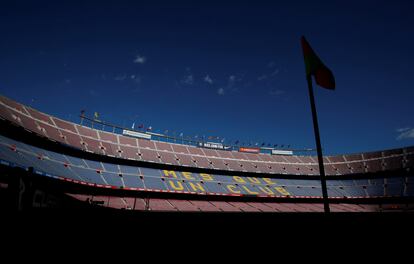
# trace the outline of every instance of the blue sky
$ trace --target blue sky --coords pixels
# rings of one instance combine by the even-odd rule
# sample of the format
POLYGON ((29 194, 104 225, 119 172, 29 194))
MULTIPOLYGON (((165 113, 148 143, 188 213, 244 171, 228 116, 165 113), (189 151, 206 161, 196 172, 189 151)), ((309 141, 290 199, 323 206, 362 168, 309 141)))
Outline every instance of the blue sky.
POLYGON ((80 110, 85 109, 90 116, 97 110, 103 120, 127 126, 143 124, 159 131, 167 130, 192 135, 219 136, 229 142, 237 140, 244 142, 264 142, 274 144, 290 144, 292 148, 314 147, 314 137, 299 36, 305 35, 322 60, 335 74, 337 91, 330 91, 314 86, 323 147, 326 154, 359 152, 414 145, 414 113, 412 105, 414 97, 414 26, 414 4, 410 1, 350 1, 165 1, 1 1, 0 9, 0 93, 11 98, 62 118, 76 121, 80 110))

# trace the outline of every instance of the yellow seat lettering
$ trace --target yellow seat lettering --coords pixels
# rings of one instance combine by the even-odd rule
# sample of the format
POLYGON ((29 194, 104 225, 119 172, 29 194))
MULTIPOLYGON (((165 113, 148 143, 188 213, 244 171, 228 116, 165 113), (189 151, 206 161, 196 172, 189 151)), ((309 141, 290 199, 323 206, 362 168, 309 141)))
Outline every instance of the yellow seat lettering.
POLYGON ((258 193, 258 192, 250 190, 247 185, 243 185, 242 188, 247 192, 252 195, 257 195, 258 193))
POLYGON ((290 195, 290 194, 287 190, 282 187, 275 187, 274 189, 280 193, 280 194, 284 195, 288 196, 286 195, 290 195))
POLYGON ((192 177, 192 173, 190 172, 181 172, 181 175, 185 178, 189 180, 194 180, 196 179, 192 177))
POLYGON ((238 187, 234 185, 228 185, 226 186, 227 188, 230 192, 238 194, 242 192, 236 188, 238 187))
POLYGON ((275 184, 277 183, 272 180, 273 179, 267 178, 263 178, 263 182, 264 181, 268 184, 275 184))
POLYGON ((191 187, 193 191, 197 191, 198 190, 202 192, 206 192, 204 188, 201 184, 202 183, 198 183, 188 182, 189 186, 191 187))
POLYGON ((246 181, 241 177, 237 176, 233 176, 233 178, 236 182, 241 183, 246 183, 246 181))
POLYGON ((269 195, 273 195, 274 193, 269 187, 265 186, 266 187, 260 186, 258 186, 259 190, 263 192, 264 193, 268 194, 269 195))
POLYGON ((255 184, 261 184, 260 180, 254 177, 247 177, 247 179, 251 182, 255 184))
POLYGON ((177 178, 176 172, 175 171, 167 170, 163 170, 164 176, 169 177, 177 178))
POLYGON ((168 180, 169 184, 174 190, 179 191, 183 191, 184 189, 184 188, 183 184, 179 181, 177 181, 169 180, 169 182, 168 180))
POLYGON ((214 181, 213 177, 212 176, 212 175, 204 173, 201 173, 199 174, 201 178, 205 181, 214 181))

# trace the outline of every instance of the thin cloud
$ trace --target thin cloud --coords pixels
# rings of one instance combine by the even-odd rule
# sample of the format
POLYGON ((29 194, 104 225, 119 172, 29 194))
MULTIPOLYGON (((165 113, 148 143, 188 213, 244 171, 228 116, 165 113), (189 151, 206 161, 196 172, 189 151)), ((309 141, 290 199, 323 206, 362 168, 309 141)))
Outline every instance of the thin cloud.
POLYGON ((138 81, 136 80, 140 81, 141 79, 141 77, 142 76, 133 74, 129 76, 130 79, 134 81, 138 81))
POLYGON ((277 75, 279 73, 279 69, 276 69, 269 75, 273 76, 277 75))
POLYGON ((144 64, 146 61, 146 57, 139 55, 137 55, 133 62, 139 64, 144 64))
POLYGON ((272 80, 277 76, 275 75, 278 75, 280 71, 279 69, 274 69, 269 73, 270 72, 264 73, 261 75, 257 77, 257 79, 259 82, 267 80, 271 81, 272 80))
POLYGON ((212 78, 208 75, 207 74, 204 78, 204 81, 210 84, 213 84, 213 82, 212 78))
POLYGON ((410 128, 406 127, 408 128, 401 128, 396 130, 399 134, 396 139, 399 140, 406 139, 410 139, 414 138, 414 128, 410 128))
POLYGON ((218 95, 223 95, 229 92, 231 92, 233 93, 238 91, 238 82, 242 81, 242 79, 241 77, 237 77, 234 75, 229 75, 228 77, 225 85, 217 89, 216 91, 218 95))
POLYGON ((230 75, 228 79, 227 88, 233 90, 231 91, 235 91, 239 90, 237 88, 237 82, 241 82, 242 80, 242 78, 240 77, 238 78, 234 75, 230 75))
POLYGON ((225 89, 224 88, 221 88, 217 89, 217 94, 220 95, 224 95, 225 91, 225 89))
POLYGON ((403 132, 404 132, 410 129, 411 128, 407 127, 405 128, 400 128, 396 130, 396 131, 400 133, 403 132))
POLYGON ((194 78, 192 74, 186 76, 184 76, 183 80, 181 82, 184 84, 189 85, 193 85, 194 81, 194 78))

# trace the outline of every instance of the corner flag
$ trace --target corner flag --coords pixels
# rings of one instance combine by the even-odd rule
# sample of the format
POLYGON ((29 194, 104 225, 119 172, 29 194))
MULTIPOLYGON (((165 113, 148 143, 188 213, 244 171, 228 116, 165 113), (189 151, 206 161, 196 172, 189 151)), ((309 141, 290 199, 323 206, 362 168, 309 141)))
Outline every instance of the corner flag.
POLYGON ((318 161, 321 183, 324 208, 325 213, 329 213, 330 211, 328 194, 326 180, 320 136, 319 129, 317 114, 313 90, 312 85, 312 76, 314 76, 317 84, 322 87, 327 89, 334 90, 335 88, 335 80, 333 75, 329 68, 325 66, 313 50, 309 44, 302 35, 301 41, 305 64, 306 72, 306 78, 308 86, 310 102, 311 107, 315 139, 317 151, 318 161))
POLYGON ((335 90, 335 80, 333 75, 330 69, 326 67, 313 50, 310 45, 307 41, 303 35, 301 41, 306 69, 306 73, 307 77, 314 76, 317 84, 322 87, 328 89, 335 90))

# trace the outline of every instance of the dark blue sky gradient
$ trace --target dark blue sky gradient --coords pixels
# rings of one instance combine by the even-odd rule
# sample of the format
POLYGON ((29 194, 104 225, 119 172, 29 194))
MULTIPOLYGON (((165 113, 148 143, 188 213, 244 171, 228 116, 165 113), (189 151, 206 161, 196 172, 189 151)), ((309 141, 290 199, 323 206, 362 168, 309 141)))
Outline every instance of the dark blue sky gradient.
POLYGON ((289 144, 294 148, 314 147, 314 138, 300 40, 301 34, 305 35, 317 53, 335 75, 338 90, 334 92, 315 87, 323 147, 326 154, 358 152, 414 145, 414 113, 413 109, 414 89, 414 3, 410 1, 256 1, 247 2, 202 1, 87 1, 2 1, 0 7, 0 93, 11 98, 62 118, 76 121, 81 108, 91 115, 97 110, 103 120, 129 126, 134 122, 162 131, 167 130, 186 135, 220 136, 228 142, 232 141, 289 144), (146 59, 142 64, 133 62, 138 57, 146 59))

